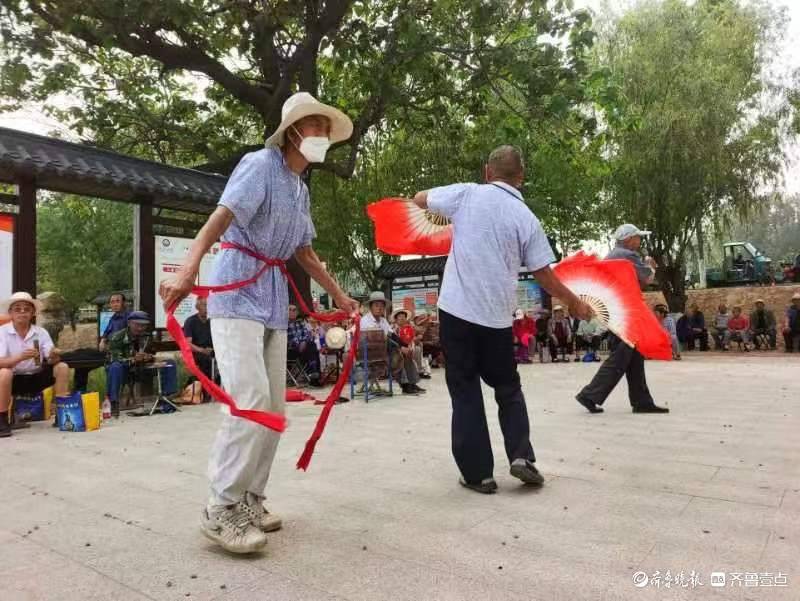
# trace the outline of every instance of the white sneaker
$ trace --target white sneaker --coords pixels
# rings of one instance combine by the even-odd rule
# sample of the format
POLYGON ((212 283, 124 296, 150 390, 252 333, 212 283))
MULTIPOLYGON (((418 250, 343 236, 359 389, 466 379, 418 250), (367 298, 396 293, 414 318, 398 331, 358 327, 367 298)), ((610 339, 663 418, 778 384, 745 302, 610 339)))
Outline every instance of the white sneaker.
POLYGON ((252 524, 249 513, 241 510, 239 504, 220 508, 207 507, 202 511, 201 530, 206 537, 217 543, 224 549, 232 553, 243 554, 256 552, 264 548, 267 543, 267 536, 252 524))
POLYGON ((251 523, 263 532, 273 532, 282 529, 282 519, 276 515, 269 512, 264 506, 264 498, 246 491, 244 499, 236 505, 249 516, 251 523))

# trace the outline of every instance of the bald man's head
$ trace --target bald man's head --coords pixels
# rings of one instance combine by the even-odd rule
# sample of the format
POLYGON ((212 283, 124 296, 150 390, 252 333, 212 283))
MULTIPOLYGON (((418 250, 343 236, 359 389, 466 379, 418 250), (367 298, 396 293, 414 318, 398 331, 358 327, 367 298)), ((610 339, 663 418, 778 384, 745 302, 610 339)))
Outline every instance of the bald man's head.
POLYGON ((486 178, 489 182, 499 180, 519 188, 522 183, 524 175, 524 164, 520 150, 513 146, 509 145, 503 145, 493 150, 489 156, 486 167, 486 178))

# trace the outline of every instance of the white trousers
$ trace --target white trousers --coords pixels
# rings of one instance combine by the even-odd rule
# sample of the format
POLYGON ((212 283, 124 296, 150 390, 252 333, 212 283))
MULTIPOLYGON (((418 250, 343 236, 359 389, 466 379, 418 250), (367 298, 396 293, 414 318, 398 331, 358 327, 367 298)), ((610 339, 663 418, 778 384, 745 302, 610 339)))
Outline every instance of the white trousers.
MULTIPOLYGON (((268 330, 259 322, 245 319, 213 318, 211 325, 216 360, 223 388, 231 395, 240 408, 262 410, 283 414, 285 410, 287 336, 286 330, 268 330)), ((211 450, 208 469, 210 484, 210 505, 228 505, 237 503, 247 491, 263 497, 280 437, 279 433, 247 420, 231 416, 227 407, 223 405, 224 415, 211 450)))

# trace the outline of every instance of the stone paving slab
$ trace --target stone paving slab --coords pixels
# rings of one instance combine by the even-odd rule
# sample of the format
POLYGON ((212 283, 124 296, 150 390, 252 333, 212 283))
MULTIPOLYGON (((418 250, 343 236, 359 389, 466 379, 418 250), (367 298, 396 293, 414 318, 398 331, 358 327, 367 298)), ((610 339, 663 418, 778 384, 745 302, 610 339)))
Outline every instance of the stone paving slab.
POLYGON ((4 579, 0 601, 173 600, 245 601, 380 600, 744 600, 797 601, 800 597, 800 398, 797 380, 800 358, 774 354, 731 355, 689 354, 682 363, 647 363, 651 388, 658 401, 672 407, 670 416, 633 415, 628 408, 624 383, 608 401, 605 415, 588 415, 572 397, 593 374, 596 364, 534 365, 521 367, 539 466, 548 480, 543 490, 527 490, 509 475, 490 389, 485 392, 500 492, 493 496, 476 495, 459 487, 449 444, 450 403, 441 371, 435 371, 426 396, 392 398, 337 406, 307 474, 293 467, 320 409, 308 403, 290 405, 290 426, 280 447, 269 488, 271 508, 284 517, 284 530, 271 535, 267 552, 253 557, 230 557, 205 540, 198 531, 199 513, 206 496, 206 456, 220 415, 217 406, 189 407, 178 414, 148 418, 125 417, 98 432, 65 435, 42 423, 0 442, 0 556, 4 579), (785 574, 789 586, 711 587, 711 571, 738 572, 785 574), (654 573, 699 573, 702 586, 654 585, 654 573), (632 578, 638 571, 648 578, 647 586, 635 587, 632 578))

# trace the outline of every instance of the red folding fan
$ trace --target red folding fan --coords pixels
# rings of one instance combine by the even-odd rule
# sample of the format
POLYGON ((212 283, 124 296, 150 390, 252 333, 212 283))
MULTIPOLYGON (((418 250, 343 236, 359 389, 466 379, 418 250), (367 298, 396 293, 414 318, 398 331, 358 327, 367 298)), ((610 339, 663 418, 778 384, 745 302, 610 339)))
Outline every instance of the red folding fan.
POLYGON ((580 252, 561 261, 553 270, 566 286, 593 308, 600 322, 627 344, 635 348, 647 358, 669 360, 673 357, 670 337, 658 321, 653 312, 646 304, 640 290, 638 279, 633 265, 627 260, 600 260, 596 257, 580 252))
POLYGON ((394 255, 416 254, 425 255, 443 255, 449 253, 452 240, 452 226, 446 218, 423 209, 407 199, 399 198, 387 198, 366 206, 367 213, 375 226, 376 246, 384 252, 394 255))

